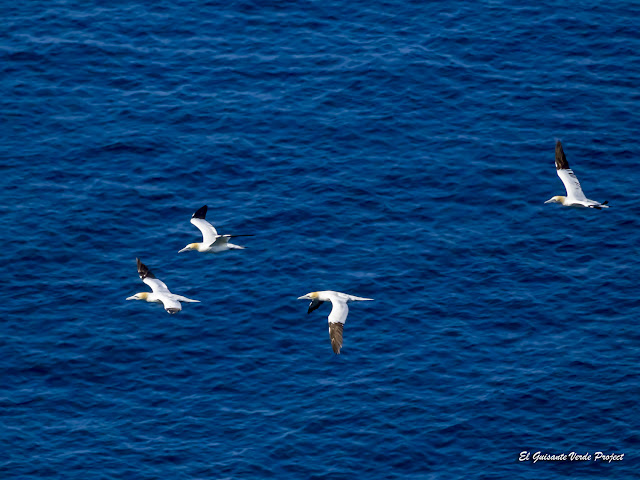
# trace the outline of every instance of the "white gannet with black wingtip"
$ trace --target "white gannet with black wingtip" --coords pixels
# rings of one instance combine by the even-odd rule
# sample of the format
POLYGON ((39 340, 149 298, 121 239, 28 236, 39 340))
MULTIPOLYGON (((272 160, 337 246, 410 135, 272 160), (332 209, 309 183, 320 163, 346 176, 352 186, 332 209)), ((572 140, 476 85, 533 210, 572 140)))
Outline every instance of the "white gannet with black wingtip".
POLYGON ((166 285, 160 280, 156 278, 146 265, 145 265, 136 257, 138 273, 143 282, 151 288, 153 292, 142 292, 130 297, 125 300, 142 300, 154 303, 162 303, 166 311, 172 315, 182 310, 181 302, 198 302, 200 301, 187 298, 183 296, 171 293, 166 285))
POLYGON ((205 219, 207 211, 207 205, 204 205, 193 214, 190 222, 198 228, 202 232, 203 238, 202 243, 193 243, 189 244, 177 253, 193 250, 197 250, 198 252, 217 253, 232 249, 244 249, 244 247, 229 243, 230 238, 245 236, 254 236, 252 235, 219 235, 214 227, 205 219))
POLYGON ((332 304, 332 309, 328 317, 329 332, 332 348, 335 354, 339 354, 343 343, 343 329, 348 313, 348 308, 347 303, 353 301, 370 301, 374 299, 359 297, 339 292, 331 291, 321 291, 317 292, 312 292, 298 298, 303 299, 311 300, 308 310, 308 314, 318 308, 324 302, 329 300, 332 304))
POLYGON ((580 184, 576 176, 573 171, 569 166, 560 141, 557 141, 555 152, 555 161, 557 172, 565 187, 567 192, 567 196, 555 196, 543 203, 559 203, 564 206, 594 208, 597 209, 605 208, 609 208, 606 201, 602 203, 587 199, 583 192, 580 184))

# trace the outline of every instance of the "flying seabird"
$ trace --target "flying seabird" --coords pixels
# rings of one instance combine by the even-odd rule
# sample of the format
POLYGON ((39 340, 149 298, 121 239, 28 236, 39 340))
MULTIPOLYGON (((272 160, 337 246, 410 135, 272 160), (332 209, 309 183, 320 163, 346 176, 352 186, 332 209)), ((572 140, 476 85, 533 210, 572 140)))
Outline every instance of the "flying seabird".
POLYGON ((179 253, 191 250, 196 250, 200 252, 216 253, 232 249, 244 249, 244 247, 229 243, 229 238, 244 236, 254 236, 252 235, 219 235, 214 227, 208 222, 205 219, 207 211, 207 205, 204 205, 193 214, 190 222, 198 228, 202 232, 203 238, 203 243, 193 243, 189 244, 184 248, 179 251, 179 253))
POLYGON ((348 313, 348 308, 347 303, 353 301, 369 301, 374 299, 359 297, 339 292, 331 291, 321 291, 317 292, 312 292, 298 298, 303 299, 311 300, 308 310, 308 314, 318 308, 324 302, 329 300, 332 304, 332 309, 328 317, 329 332, 332 348, 335 354, 339 354, 343 343, 343 329, 348 313))
POLYGON ((136 257, 138 273, 143 282, 151 288, 153 292, 142 292, 130 297, 125 300, 142 300, 155 303, 162 303, 166 311, 172 315, 182 310, 181 302, 200 302, 195 300, 171 293, 166 285, 160 280, 156 278, 146 265, 145 265, 136 257))
POLYGON ((587 199, 583 192, 579 182, 573 171, 569 166, 560 141, 557 140, 555 152, 555 162, 558 175, 565 186, 567 192, 567 196, 555 196, 543 203, 559 203, 565 206, 595 208, 595 209, 608 208, 607 201, 602 203, 587 199))

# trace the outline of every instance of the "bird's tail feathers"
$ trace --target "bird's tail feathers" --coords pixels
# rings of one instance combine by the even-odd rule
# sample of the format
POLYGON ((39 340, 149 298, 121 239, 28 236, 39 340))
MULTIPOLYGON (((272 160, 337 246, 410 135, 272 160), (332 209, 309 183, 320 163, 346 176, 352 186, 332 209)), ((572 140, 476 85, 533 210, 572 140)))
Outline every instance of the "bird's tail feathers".
POLYGON ((198 300, 190 299, 186 297, 179 295, 175 295, 174 293, 173 298, 176 300, 181 302, 192 303, 200 303, 200 301, 198 300))
POLYGON ((360 297, 350 295, 349 298, 349 300, 354 301, 371 301, 375 299, 360 297))

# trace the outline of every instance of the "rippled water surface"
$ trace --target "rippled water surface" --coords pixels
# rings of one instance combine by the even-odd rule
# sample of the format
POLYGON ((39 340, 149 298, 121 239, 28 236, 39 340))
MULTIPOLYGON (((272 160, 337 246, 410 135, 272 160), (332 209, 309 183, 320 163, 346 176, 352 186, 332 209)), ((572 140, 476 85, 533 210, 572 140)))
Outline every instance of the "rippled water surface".
POLYGON ((2 320, 0 330, 1 478, 192 479, 442 479, 637 478, 640 438, 638 301, 640 74, 639 6, 633 2, 386 2, 338 1, 265 4, 251 1, 199 4, 161 0, 157 2, 30 2, 5 5, 0 42, 1 125, 0 158, 2 320), (333 355, 327 332, 328 304, 309 315, 300 295, 325 288, 376 299, 351 305, 342 355, 333 355), (542 203, 565 190, 554 169, 554 145, 558 138, 589 199, 610 200, 610 210, 580 210, 542 203), (177 251, 200 237, 190 215, 203 204, 221 233, 256 235, 236 240, 247 249, 211 255, 177 251), (170 316, 158 305, 124 300, 146 289, 136 274, 137 256, 175 292, 201 300, 170 316), (625 453, 623 461, 518 462, 519 453, 625 453))

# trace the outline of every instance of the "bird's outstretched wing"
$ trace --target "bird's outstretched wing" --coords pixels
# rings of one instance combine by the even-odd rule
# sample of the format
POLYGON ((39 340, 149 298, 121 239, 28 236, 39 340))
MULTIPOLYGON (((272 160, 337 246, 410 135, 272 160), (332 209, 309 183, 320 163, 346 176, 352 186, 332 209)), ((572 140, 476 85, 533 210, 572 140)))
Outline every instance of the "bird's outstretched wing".
POLYGON ((563 150, 561 142, 559 140, 556 142, 555 155, 555 162, 557 170, 569 169, 570 168, 567 160, 563 150))
POLYGON ((340 323, 344 324, 346 320, 349 310, 347 302, 336 295, 331 295, 330 300, 332 304, 332 309, 327 320, 331 323, 340 323))
POLYGON ((205 245, 209 245, 215 242, 218 235, 216 229, 207 221, 205 219, 207 211, 207 205, 204 205, 193 214, 190 222, 200 230, 203 236, 203 242, 205 245))
POLYGON ((332 348, 335 354, 340 354, 340 351, 343 344, 343 333, 344 323, 329 323, 329 332, 332 348))
POLYGON ((562 170, 557 170, 558 175, 562 181, 566 189, 568 198, 572 198, 579 201, 588 201, 575 174, 571 169, 564 169, 562 170))
POLYGON ((563 150, 561 142, 557 140, 555 154, 555 162, 558 176, 562 181, 566 189, 567 197, 580 201, 586 201, 587 199, 575 174, 569 165, 563 150))
POLYGON ((313 299, 309 305, 308 310, 308 314, 320 307, 324 302, 317 299, 313 299))
POLYGON ((161 280, 157 279, 147 266, 145 265, 137 258, 137 267, 139 275, 142 281, 150 287, 154 293, 164 293, 169 292, 168 288, 161 280))
POLYGON ((163 305, 166 311, 171 314, 174 314, 181 311, 182 307, 179 301, 176 300, 169 295, 161 295, 159 298, 163 305))

